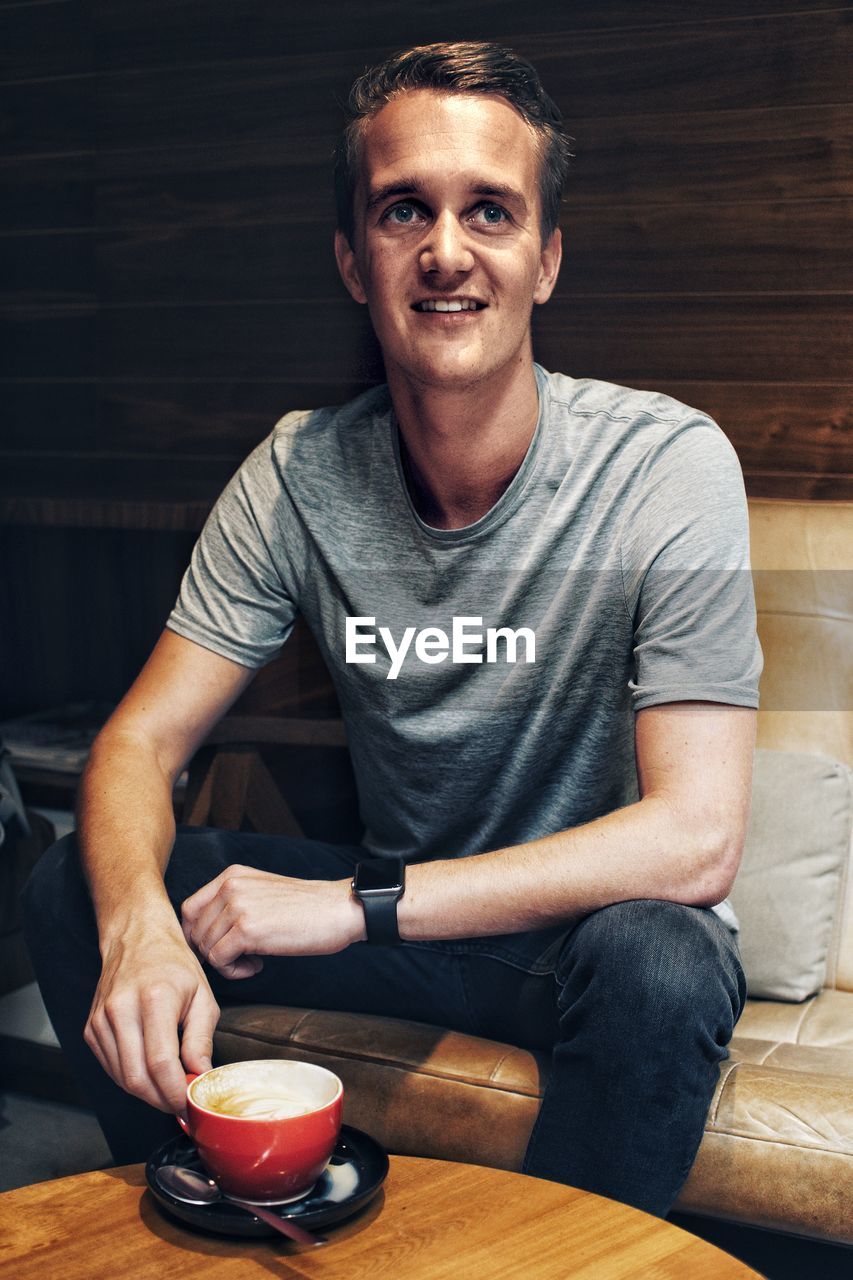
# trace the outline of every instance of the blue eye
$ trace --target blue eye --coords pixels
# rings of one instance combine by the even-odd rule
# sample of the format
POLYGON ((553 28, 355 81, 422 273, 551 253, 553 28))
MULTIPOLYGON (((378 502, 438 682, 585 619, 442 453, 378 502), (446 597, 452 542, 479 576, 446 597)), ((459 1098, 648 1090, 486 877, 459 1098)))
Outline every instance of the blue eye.
POLYGON ((504 220, 506 216, 505 212, 499 205, 489 204, 482 207, 483 215, 486 221, 491 224, 496 224, 504 220))
POLYGON ((392 206, 384 215, 386 220, 394 222, 400 225, 406 225, 411 224, 415 216, 415 207, 410 203, 403 203, 392 206))

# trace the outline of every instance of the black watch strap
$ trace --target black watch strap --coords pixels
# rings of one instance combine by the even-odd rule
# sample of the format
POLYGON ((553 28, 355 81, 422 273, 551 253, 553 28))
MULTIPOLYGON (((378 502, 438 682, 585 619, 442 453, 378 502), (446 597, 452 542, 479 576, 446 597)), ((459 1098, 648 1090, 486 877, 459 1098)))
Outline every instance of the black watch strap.
POLYGON ((353 892, 363 906, 368 943, 375 945, 398 945, 400 941, 397 918, 397 904, 404 891, 405 864, 402 859, 390 858, 377 858, 358 863, 352 885, 353 892))
POLYGON ((379 897, 365 896, 361 898, 364 911, 368 942, 372 944, 385 945, 397 945, 400 941, 397 918, 397 897, 385 896, 379 897))

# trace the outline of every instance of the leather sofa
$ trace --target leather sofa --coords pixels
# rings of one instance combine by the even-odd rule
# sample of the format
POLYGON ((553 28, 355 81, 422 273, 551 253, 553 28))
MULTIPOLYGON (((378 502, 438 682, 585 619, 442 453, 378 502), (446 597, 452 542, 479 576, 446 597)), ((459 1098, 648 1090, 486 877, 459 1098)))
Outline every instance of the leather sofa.
MULTIPOLYGON (((853 1245, 853 875, 848 833, 836 879, 817 878, 823 892, 830 883, 829 932, 821 988, 804 1000, 750 998, 723 1064, 698 1157, 676 1206, 679 1210, 853 1245)), ((391 1151, 519 1170, 548 1069, 547 1056, 413 1022, 292 1007, 235 1006, 224 1008, 215 1041, 216 1061, 275 1056, 319 1061, 337 1072, 346 1083, 346 1121, 372 1133, 391 1151)), ((752 500, 750 511, 759 629, 765 656, 758 743, 765 752, 804 753, 853 766, 853 604, 853 504, 752 500)), ((263 754, 269 744, 300 744, 327 752, 345 740, 315 655, 303 636, 280 668, 294 695, 272 698, 269 668, 252 696, 222 722, 192 766, 185 821, 295 832, 303 829, 263 754)))

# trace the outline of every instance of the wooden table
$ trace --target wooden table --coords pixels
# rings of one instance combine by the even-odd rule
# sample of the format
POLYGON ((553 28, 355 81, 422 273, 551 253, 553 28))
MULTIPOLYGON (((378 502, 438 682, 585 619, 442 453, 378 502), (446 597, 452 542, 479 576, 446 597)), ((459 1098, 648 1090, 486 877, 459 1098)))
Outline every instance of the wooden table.
POLYGON ((327 1246, 307 1249, 282 1239, 248 1241, 200 1234, 164 1216, 146 1188, 141 1164, 36 1184, 0 1195, 0 1275, 18 1280, 112 1280, 113 1276, 155 1280, 202 1276, 203 1280, 308 1277, 360 1280, 432 1280, 486 1277, 490 1280, 560 1280, 570 1276, 595 1280, 684 1280, 744 1280, 758 1273, 704 1241, 638 1210, 562 1185, 489 1168, 409 1157, 391 1157, 391 1170, 381 1193, 355 1220, 329 1230, 327 1246))

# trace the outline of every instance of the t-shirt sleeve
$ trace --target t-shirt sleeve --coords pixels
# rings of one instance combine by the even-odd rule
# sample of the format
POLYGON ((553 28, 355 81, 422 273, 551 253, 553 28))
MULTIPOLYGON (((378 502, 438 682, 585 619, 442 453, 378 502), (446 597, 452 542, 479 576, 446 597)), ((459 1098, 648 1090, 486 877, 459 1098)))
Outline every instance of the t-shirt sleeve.
POLYGON ((291 632, 298 609, 299 555, 300 532, 282 484, 271 435, 254 450, 228 484, 213 509, 197 541, 175 605, 165 624, 170 630, 244 666, 257 668, 274 658, 291 632))
POLYGON ((741 470, 734 449, 717 425, 699 415, 655 447, 645 459, 634 501, 629 505, 621 541, 624 594, 634 627, 634 674, 629 683, 634 710, 673 701, 699 700, 757 707, 762 657, 757 635, 753 582, 750 568, 748 513, 741 470))

